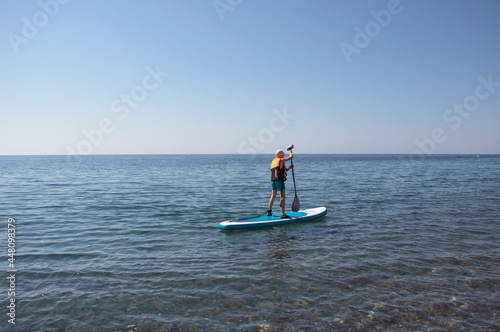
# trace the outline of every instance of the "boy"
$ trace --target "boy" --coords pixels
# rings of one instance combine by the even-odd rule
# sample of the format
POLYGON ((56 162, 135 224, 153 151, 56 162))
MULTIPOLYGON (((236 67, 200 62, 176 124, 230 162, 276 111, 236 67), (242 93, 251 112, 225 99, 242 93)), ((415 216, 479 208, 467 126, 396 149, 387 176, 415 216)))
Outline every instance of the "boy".
POLYGON ((270 199, 268 208, 267 212, 267 216, 272 216, 272 207, 278 191, 280 192, 280 196, 281 218, 292 218, 285 214, 285 190, 286 172, 294 166, 292 165, 288 168, 286 168, 285 162, 293 158, 293 154, 291 150, 289 152, 290 156, 284 159, 284 152, 281 150, 277 150, 275 154, 276 158, 272 161, 271 166, 272 195, 270 199))

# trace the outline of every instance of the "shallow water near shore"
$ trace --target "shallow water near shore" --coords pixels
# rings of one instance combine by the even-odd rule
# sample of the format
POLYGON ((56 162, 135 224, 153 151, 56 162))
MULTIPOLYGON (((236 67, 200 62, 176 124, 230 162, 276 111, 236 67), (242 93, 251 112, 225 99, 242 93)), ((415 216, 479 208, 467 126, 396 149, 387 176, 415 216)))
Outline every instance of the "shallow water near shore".
MULTIPOLYGON (((7 248, 7 220, 14 217, 16 228, 16 328, 32 331, 198 331, 405 330, 462 329, 467 330, 500 330, 500 155, 465 156, 439 155, 416 159, 403 155, 297 155, 294 160, 298 194, 302 209, 324 206, 329 210, 327 216, 317 221, 265 229, 227 232, 218 230, 218 223, 232 218, 254 216, 265 212, 270 195, 269 164, 274 156, 212 155, 125 155, 70 157, 62 156, 0 156, 0 196, 4 226, 3 247, 7 248)), ((287 183, 287 210, 294 198, 291 177, 287 183)), ((5 314, 0 328, 14 330, 5 314)), ((6 309, 8 282, 6 278, 2 300, 6 309)), ((7 253, 4 249, 4 272, 8 269, 7 253)))

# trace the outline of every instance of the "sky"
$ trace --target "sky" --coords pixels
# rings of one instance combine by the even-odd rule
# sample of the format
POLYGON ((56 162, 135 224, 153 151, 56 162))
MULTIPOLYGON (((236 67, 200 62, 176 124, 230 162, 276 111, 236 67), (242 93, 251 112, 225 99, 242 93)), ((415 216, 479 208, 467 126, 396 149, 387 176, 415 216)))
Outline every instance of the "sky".
POLYGON ((252 0, 145 1, 49 0, 29 1, 1 0, 0 5, 0 155, 134 154, 273 153, 294 143, 296 153, 499 154, 500 148, 500 0, 373 0, 369 1, 293 0, 258 1, 252 0))

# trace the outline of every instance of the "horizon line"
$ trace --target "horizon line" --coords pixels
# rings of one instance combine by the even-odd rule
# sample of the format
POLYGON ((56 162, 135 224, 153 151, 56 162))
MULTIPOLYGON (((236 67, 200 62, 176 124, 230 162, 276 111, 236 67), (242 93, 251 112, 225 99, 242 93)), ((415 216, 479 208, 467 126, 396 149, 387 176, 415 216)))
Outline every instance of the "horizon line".
MULTIPOLYGON (((259 155, 274 155, 274 153, 250 153, 246 154, 238 153, 110 153, 106 154, 88 154, 84 155, 76 154, 0 154, 0 157, 19 156, 17 157, 26 156, 54 156, 75 157, 98 156, 131 156, 172 155, 240 155, 244 156, 259 155)), ((416 154, 410 153, 299 153, 299 155, 414 155, 416 154)), ((500 155, 500 153, 431 153, 422 155, 426 156, 453 155, 453 156, 470 155, 500 155)))

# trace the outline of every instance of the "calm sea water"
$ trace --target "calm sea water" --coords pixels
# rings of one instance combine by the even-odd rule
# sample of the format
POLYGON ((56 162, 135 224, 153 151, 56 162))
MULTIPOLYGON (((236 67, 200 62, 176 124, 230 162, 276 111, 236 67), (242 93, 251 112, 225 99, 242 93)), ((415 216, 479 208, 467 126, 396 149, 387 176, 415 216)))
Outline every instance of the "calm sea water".
MULTIPOLYGON (((91 156, 68 159, 64 156, 0 156, 0 193, 4 276, 8 277, 7 221, 14 217, 16 228, 16 330, 33 331, 223 331, 428 330, 456 330, 499 331, 500 325, 500 156, 431 156, 409 163, 408 156, 384 155, 296 155, 294 160, 298 194, 303 209, 326 205, 329 214, 321 220, 275 228, 223 233, 217 223, 231 218, 251 216, 265 212, 270 194, 269 165, 273 156, 211 155, 91 156)), ((0 328, 13 331, 7 315, 9 281, 4 277, 1 295, 2 310, 0 328)), ((287 184, 287 209, 294 197, 291 177, 287 184)))

